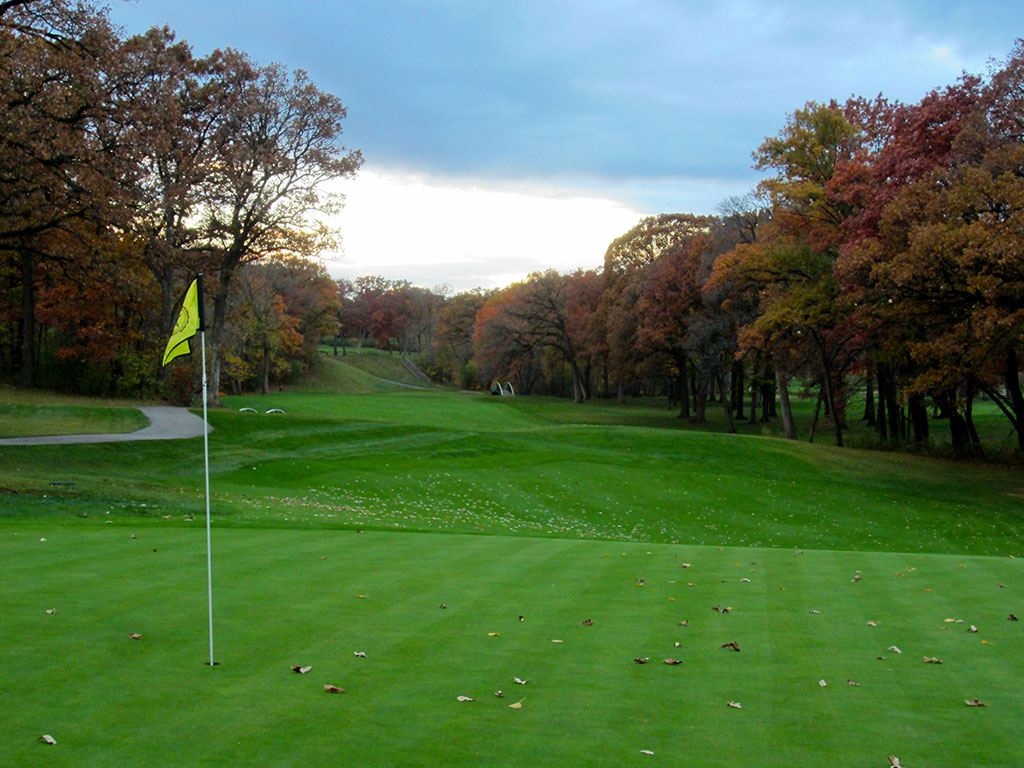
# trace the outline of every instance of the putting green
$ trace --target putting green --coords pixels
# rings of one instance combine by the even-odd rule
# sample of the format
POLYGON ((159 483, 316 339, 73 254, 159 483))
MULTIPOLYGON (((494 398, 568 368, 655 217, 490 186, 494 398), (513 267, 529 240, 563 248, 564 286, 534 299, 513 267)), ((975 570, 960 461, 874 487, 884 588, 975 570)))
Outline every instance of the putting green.
POLYGON ((207 668, 204 537, 201 530, 158 519, 141 525, 119 518, 115 522, 12 520, 0 522, 2 676, 5 710, 0 729, 5 764, 22 766, 313 765, 493 766, 642 765, 741 766, 886 765, 886 755, 897 755, 905 766, 1008 766, 1017 758, 1024 691, 1015 683, 1024 673, 1024 626, 1007 615, 1024 613, 1021 562, 1015 559, 916 554, 810 551, 419 533, 223 529, 214 531, 217 667, 207 668), (58 739, 55 747, 36 742, 44 732, 58 739), (343 687, 345 695, 325 694, 325 683, 343 687), (313 666, 305 676, 291 672, 291 665, 313 666), (966 707, 976 697, 988 707, 966 707))

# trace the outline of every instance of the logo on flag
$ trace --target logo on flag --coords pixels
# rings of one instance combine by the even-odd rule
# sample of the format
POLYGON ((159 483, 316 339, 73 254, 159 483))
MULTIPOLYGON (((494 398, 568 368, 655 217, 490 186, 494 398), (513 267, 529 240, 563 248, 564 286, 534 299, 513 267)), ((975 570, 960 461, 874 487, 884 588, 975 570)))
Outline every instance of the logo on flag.
POLYGON ((162 364, 166 366, 170 361, 179 356, 189 354, 191 351, 188 340, 198 332, 200 325, 200 313, 197 280, 194 280, 186 293, 184 301, 165 351, 162 364))

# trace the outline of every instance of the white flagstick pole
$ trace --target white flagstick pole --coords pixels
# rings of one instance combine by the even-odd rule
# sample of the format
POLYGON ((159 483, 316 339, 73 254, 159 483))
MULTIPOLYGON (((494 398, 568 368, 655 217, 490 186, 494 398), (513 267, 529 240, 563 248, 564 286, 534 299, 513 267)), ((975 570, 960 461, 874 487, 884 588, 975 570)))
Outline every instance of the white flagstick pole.
POLYGON ((204 448, 207 549, 208 583, 209 662, 210 667, 215 665, 214 656, 213 625, 212 580, 211 518, 210 509, 209 459, 207 409, 207 376, 206 369, 204 308, 202 303, 204 299, 201 288, 202 283, 200 275, 200 287, 198 299, 200 308, 200 325, 202 369, 202 394, 204 430, 203 434, 204 448))

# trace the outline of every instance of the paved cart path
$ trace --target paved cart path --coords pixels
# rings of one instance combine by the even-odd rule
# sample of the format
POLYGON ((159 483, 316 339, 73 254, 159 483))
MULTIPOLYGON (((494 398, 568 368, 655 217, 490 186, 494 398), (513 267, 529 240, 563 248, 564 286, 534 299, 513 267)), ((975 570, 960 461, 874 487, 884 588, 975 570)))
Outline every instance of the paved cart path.
POLYGON ((148 406, 139 408, 150 421, 149 426, 130 433, 53 435, 49 436, 8 438, 0 439, 0 445, 32 445, 112 442, 140 440, 159 440, 189 438, 200 436, 205 432, 210 430, 201 417, 191 413, 186 407, 148 406))

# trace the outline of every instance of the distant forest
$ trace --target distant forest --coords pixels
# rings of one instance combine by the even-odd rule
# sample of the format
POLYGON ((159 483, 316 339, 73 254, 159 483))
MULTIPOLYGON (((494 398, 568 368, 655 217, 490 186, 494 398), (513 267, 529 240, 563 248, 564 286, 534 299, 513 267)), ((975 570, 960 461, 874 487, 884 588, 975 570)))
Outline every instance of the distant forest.
POLYGON ((578 401, 657 392, 677 402, 682 416, 701 422, 714 392, 732 421, 747 397, 778 408, 786 436, 796 437, 788 402, 791 381, 815 392, 841 446, 853 384, 867 395, 865 413, 882 443, 926 443, 931 413, 942 417, 956 454, 970 457, 983 451, 971 414, 978 397, 994 402, 1016 433, 1019 452, 1024 453, 1024 397, 1020 386, 1024 344, 1024 40, 985 76, 966 75, 908 105, 879 96, 803 105, 753 152, 765 180, 746 196, 723 201, 715 215, 663 214, 646 218, 609 245, 601 268, 564 274, 546 270, 505 288, 453 294, 374 276, 334 281, 317 259, 337 242, 317 216, 342 202, 324 193, 324 181, 356 175, 363 158, 340 144, 345 107, 299 72, 259 65, 242 52, 224 50, 199 59, 166 28, 125 39, 95 6, 58 0, 0 2, 0 307, 0 378, 28 387, 186 401, 195 388, 195 366, 180 361, 161 370, 160 357, 186 286, 198 271, 207 275, 212 392, 252 391, 299 379, 317 360, 320 346, 375 346, 414 357, 437 381, 466 388, 510 380, 517 392, 568 396, 578 401))

